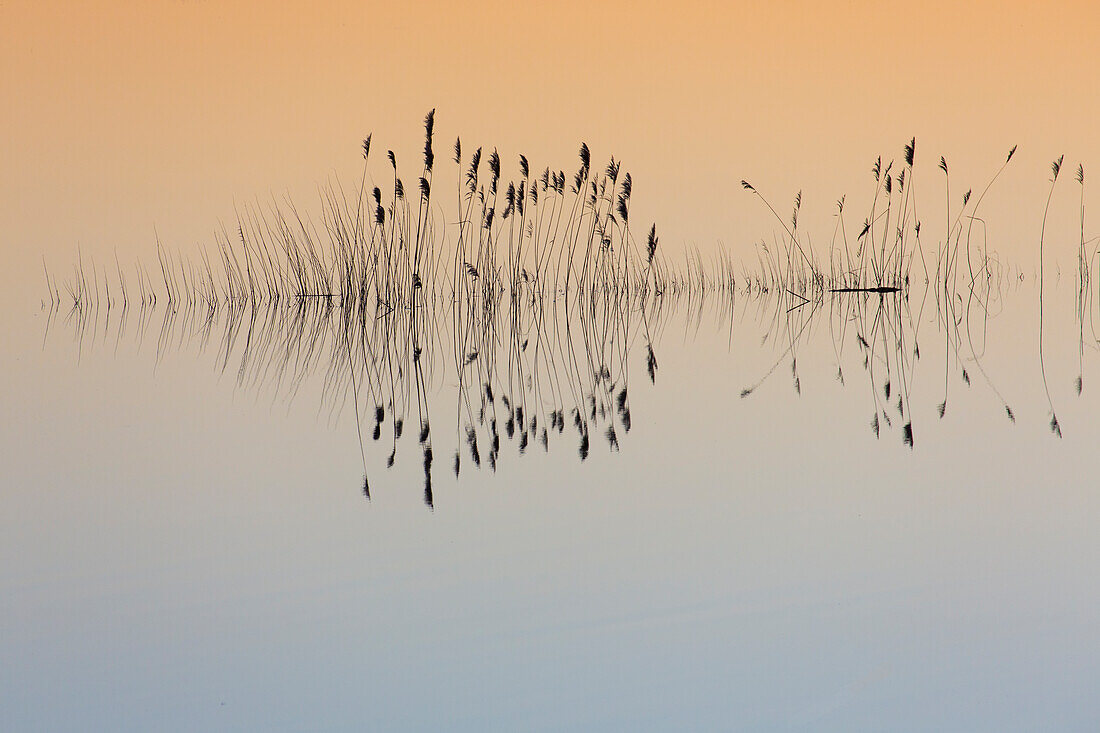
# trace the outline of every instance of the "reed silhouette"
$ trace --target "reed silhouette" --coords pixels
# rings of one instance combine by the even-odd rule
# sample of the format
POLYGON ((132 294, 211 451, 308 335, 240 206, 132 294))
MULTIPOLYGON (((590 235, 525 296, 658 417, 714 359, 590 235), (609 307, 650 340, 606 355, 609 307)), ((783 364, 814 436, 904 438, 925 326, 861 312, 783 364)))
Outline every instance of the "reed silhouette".
MULTIPOLYGON (((406 188, 394 151, 386 151, 384 186, 370 185, 372 136, 362 140, 363 171, 356 189, 322 186, 320 214, 315 220, 288 200, 241 209, 233 233, 218 231, 213 252, 202 248, 192 260, 156 241, 156 267, 98 264, 78 251, 71 277, 61 285, 43 260, 50 324, 63 312, 78 334, 78 348, 113 329, 116 346, 129 327, 143 340, 156 328, 156 358, 194 338, 203 350, 214 343, 222 371, 236 358, 237 383, 292 398, 309 376, 322 374, 321 408, 333 419, 351 404, 363 465, 362 493, 370 499, 374 442, 391 468, 402 453, 404 429, 416 430, 427 506, 435 503, 432 477, 436 439, 453 441, 452 474, 460 481, 471 468, 496 471, 506 440, 518 456, 549 449, 570 431, 580 460, 590 457, 593 430, 616 452, 634 425, 628 394, 629 365, 636 358, 656 385, 661 334, 673 311, 689 313, 696 330, 708 310, 731 330, 738 309, 756 308, 779 355, 757 380, 740 390, 747 399, 788 362, 794 394, 804 393, 799 346, 819 322, 828 322, 839 383, 847 385, 841 356, 855 348, 863 365, 873 435, 896 427, 907 447, 915 446, 913 388, 925 308, 932 307, 944 347, 943 393, 934 410, 944 418, 952 381, 970 389, 972 369, 1012 423, 1017 416, 983 365, 988 324, 1006 288, 1023 278, 992 251, 979 207, 1016 152, 1014 146, 975 198, 969 189, 953 209, 948 162, 940 156, 946 205, 933 268, 928 266, 915 202, 916 138, 904 145, 900 163, 876 158, 867 214, 856 230, 846 227, 847 197, 839 198, 828 251, 815 250, 802 222, 803 194, 796 193, 788 222, 748 180, 741 183, 779 222, 784 236, 757 245, 755 266, 737 265, 728 250, 707 256, 685 247, 680 261, 662 248, 655 224, 638 243, 631 231, 634 180, 615 157, 599 168, 582 142, 575 174, 545 167, 540 176, 524 154, 517 157, 517 175, 506 180, 501 154, 481 147, 465 158, 461 139, 455 139, 451 160, 458 173, 452 213, 440 213, 445 196, 435 189, 435 110, 424 118, 424 148, 414 187, 406 188), (437 398, 444 384, 455 385, 446 417, 437 398)), ((1085 320, 1096 345, 1090 271, 1096 240, 1085 237, 1083 164, 1076 172, 1081 195, 1078 258, 1079 363, 1076 392, 1083 390, 1085 320)), ((1062 436, 1046 376, 1043 348, 1044 250, 1048 212, 1063 158, 1055 162, 1039 240, 1039 355, 1051 431, 1062 436)))

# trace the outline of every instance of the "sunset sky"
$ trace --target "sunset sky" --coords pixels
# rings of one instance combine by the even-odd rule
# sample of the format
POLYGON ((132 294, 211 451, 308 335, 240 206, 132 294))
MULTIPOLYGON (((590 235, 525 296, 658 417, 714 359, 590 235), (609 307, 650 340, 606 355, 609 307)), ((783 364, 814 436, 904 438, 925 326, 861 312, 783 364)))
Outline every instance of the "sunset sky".
MULTIPOLYGON (((916 135, 918 215, 942 238, 943 180, 935 164, 943 154, 951 166, 953 195, 984 186, 1014 143, 1020 152, 985 204, 993 248, 1012 256, 1033 258, 1052 159, 1065 152, 1067 167, 1100 165, 1100 100, 1096 80, 1100 11, 1095 3, 665 3, 501 3, 241 2, 0 2, 0 244, 5 256, 4 281, 31 282, 22 293, 37 294, 43 255, 56 269, 70 268, 77 252, 132 259, 149 255, 156 237, 182 251, 209 240, 219 221, 232 219, 235 204, 289 194, 307 205, 329 175, 351 181, 359 172, 358 140, 372 131, 377 149, 393 148, 401 161, 416 159, 423 114, 434 106, 441 150, 460 134, 467 146, 497 146, 510 169, 523 152, 535 167, 574 168, 578 143, 587 140, 597 161, 620 157, 635 179, 634 217, 657 223, 668 254, 689 243, 709 252, 722 246, 752 262, 752 243, 771 236, 777 225, 738 184, 748 178, 783 211, 801 188, 805 204, 802 221, 817 246, 833 233, 833 202, 843 194, 861 218, 871 191, 870 167, 877 155, 900 158, 903 144, 916 135)), ((1065 236, 1067 263, 1076 245, 1078 186, 1067 174, 1052 209, 1054 237, 1065 236)))

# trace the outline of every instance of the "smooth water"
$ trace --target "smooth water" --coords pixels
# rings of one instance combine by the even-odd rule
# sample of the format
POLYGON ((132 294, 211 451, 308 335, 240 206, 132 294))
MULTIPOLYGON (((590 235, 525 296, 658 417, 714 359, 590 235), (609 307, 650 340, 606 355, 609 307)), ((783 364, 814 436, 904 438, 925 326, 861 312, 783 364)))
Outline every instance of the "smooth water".
MULTIPOLYGON (((1100 724, 1094 681, 1100 676, 1100 492, 1096 492, 1096 338, 1076 321, 1072 286, 1047 289, 1044 365, 1062 439, 1053 434, 1037 349, 1038 317, 1035 288, 1015 287, 946 330, 934 297, 838 297, 797 309, 775 296, 672 298, 659 311, 622 317, 624 331, 587 338, 609 322, 527 321, 520 331, 562 359, 538 365, 507 326, 489 337, 500 392, 526 395, 541 423, 523 453, 503 429, 502 393, 494 394, 501 446, 492 470, 480 379, 460 379, 448 320, 425 338, 423 395, 406 353, 397 389, 407 424, 394 454, 392 407, 373 440, 374 403, 342 357, 340 317, 285 308, 265 333, 265 314, 216 319, 133 309, 126 315, 20 312, 9 318, 0 351, 0 448, 4 508, 0 520, 0 723, 3 730, 571 730, 1090 730, 1100 724), (600 396, 586 461, 570 409, 587 410, 587 395, 600 396), (430 416, 431 486, 427 495, 418 414, 430 416), (553 408, 564 407, 566 425, 539 440, 553 408), (476 426, 483 465, 473 466, 466 425, 476 426), (615 403, 628 384, 629 432, 615 403), (588 366, 610 364, 608 386, 588 366), (657 364, 649 379, 647 344, 657 364), (616 427, 616 451, 604 431, 616 427)), ((482 369, 484 348, 468 369, 482 369)))

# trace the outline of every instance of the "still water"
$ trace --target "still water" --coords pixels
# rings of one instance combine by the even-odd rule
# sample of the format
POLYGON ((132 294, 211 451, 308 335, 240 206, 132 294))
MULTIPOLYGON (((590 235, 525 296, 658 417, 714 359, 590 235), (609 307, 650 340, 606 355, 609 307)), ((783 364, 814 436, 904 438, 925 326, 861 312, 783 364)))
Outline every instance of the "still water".
POLYGON ((4 320, 0 436, 4 511, 0 515, 0 721, 4 730, 997 730, 1090 730, 1100 723, 1095 681, 1100 675, 1100 492, 1096 492, 1096 342, 1087 312, 1082 329, 1072 284, 1047 285, 1043 390, 1036 286, 1025 281, 945 318, 934 294, 833 296, 802 306, 774 294, 672 295, 635 313, 587 319, 555 302, 477 335, 455 328, 443 305, 427 324, 416 360, 406 344, 385 356, 386 327, 357 325, 350 340, 338 309, 282 307, 215 317, 158 308, 85 314, 26 307, 4 320), (1050 429, 1052 405, 1063 437, 1050 429))

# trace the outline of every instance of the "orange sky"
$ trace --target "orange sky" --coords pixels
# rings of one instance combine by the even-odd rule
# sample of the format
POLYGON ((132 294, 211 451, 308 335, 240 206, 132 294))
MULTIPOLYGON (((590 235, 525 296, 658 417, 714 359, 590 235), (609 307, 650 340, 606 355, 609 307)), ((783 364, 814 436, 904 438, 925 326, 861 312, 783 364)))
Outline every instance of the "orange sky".
MULTIPOLYGON (((1096 90, 1100 10, 1090 2, 973 4, 870 2, 804 3, 478 3, 473 9, 445 3, 295 2, 0 2, 0 245, 8 265, 0 280, 38 279, 42 254, 57 268, 69 266, 77 251, 144 256, 152 247, 154 226, 165 242, 184 248, 209 240, 218 220, 232 217, 234 203, 286 192, 308 203, 326 175, 356 176, 359 138, 373 130, 377 146, 412 161, 419 148, 423 113, 437 107, 437 133, 444 149, 457 133, 469 144, 497 145, 507 163, 524 152, 537 170, 547 164, 570 169, 580 140, 588 141, 598 161, 614 152, 635 178, 634 216, 658 222, 665 248, 692 241, 704 250, 723 245, 749 258, 753 240, 770 236, 775 226, 737 183, 746 177, 785 210, 797 190, 804 189, 803 223, 818 242, 832 234, 832 203, 843 193, 860 212, 872 184, 868 171, 876 155, 897 156, 910 136, 918 137, 916 188, 922 215, 939 222, 944 188, 934 163, 942 153, 952 165, 952 191, 982 186, 1014 143, 1021 152, 986 204, 996 249, 1029 257, 1035 246, 1050 160, 1065 152, 1068 166, 1100 164, 1100 95, 1096 90)), ((1068 175, 1055 205, 1055 234, 1075 237, 1076 185, 1068 175)))

